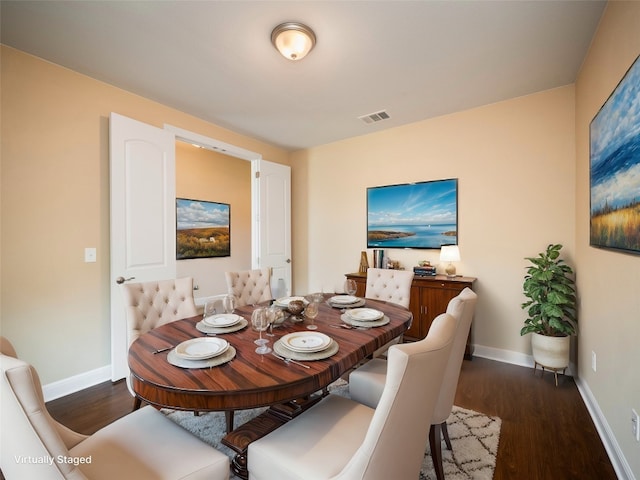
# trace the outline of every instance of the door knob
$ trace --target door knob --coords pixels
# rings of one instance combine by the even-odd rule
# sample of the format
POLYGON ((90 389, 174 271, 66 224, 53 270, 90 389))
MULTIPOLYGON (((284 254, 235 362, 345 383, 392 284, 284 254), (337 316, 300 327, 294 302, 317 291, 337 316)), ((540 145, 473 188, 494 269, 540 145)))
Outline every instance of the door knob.
POLYGON ((122 284, 127 281, 135 279, 135 277, 130 277, 125 279, 124 277, 120 276, 116 278, 116 283, 118 284, 122 284))
POLYGON ((290 264, 288 263, 291 263, 291 259, 287 259, 286 262, 286 263, 290 264))

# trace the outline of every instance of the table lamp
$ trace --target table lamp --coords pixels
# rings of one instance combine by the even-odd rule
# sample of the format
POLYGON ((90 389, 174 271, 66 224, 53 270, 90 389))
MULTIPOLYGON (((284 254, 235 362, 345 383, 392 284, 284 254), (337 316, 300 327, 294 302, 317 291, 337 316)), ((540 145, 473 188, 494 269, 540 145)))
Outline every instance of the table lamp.
POLYGON ((460 261, 460 254, 459 249, 457 245, 441 245, 440 260, 442 262, 450 262, 445 269, 445 271, 448 277, 454 277, 456 274, 456 269, 452 262, 460 261))

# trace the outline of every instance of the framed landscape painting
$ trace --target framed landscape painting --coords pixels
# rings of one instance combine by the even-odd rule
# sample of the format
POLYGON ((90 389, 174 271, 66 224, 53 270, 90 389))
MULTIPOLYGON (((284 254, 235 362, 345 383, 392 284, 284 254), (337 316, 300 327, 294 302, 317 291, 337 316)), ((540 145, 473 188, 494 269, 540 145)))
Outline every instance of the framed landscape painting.
POLYGON ((590 124, 590 246, 613 249, 640 254, 640 62, 637 58, 590 124))
POLYGON ((176 260, 186 259, 220 257, 230 257, 230 205, 225 203, 176 198, 176 260))

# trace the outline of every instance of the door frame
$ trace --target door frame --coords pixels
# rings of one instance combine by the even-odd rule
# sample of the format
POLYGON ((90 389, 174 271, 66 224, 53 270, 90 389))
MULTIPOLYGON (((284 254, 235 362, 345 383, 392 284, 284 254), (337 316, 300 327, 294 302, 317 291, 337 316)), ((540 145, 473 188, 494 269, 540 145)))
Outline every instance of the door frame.
POLYGON ((259 187, 256 176, 253 172, 257 170, 262 159, 262 155, 258 153, 199 134, 168 124, 164 124, 164 129, 174 134, 176 140, 183 141, 219 153, 251 162, 251 169, 252 173, 251 184, 252 205, 251 220, 252 227, 251 238, 251 259, 252 269, 260 268, 260 233, 257 229, 259 218, 259 212, 257 207, 260 203, 253 201, 259 196, 259 187))

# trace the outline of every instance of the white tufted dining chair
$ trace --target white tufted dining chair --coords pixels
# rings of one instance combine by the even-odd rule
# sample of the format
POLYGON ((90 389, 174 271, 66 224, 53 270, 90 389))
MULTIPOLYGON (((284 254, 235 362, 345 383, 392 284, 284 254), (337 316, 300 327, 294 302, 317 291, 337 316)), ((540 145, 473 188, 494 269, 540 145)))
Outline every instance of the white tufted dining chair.
POLYGON ((89 436, 75 432, 53 419, 47 410, 38 374, 32 366, 10 354, 15 352, 8 341, 3 338, 0 359, 0 415, 1 431, 0 468, 7 479, 67 479, 72 480, 130 478, 149 478, 169 480, 227 480, 229 476, 229 458, 179 426, 151 406, 144 407, 117 420, 89 436), (19 462, 20 458, 26 459, 33 458, 50 459, 46 462, 19 462), (90 458, 90 462, 82 463, 75 461, 90 458))
MULTIPOLYGON (((372 268, 367 269, 367 275, 365 293, 365 298, 385 301, 394 303, 409 309, 411 288, 414 273, 410 271, 388 269, 372 268)), ((373 357, 378 357, 383 355, 391 345, 398 343, 403 339, 401 335, 374 352, 373 357)))
MULTIPOLYGON (((193 277, 136 283, 126 283, 122 285, 127 325, 127 345, 129 346, 141 335, 157 327, 173 321, 194 316, 198 314, 193 295, 193 277)), ((132 395, 134 394, 130 384, 129 376, 127 376, 127 385, 132 395)), ((134 410, 140 406, 140 401, 136 396, 134 410)))
POLYGON ((373 268, 368 268, 367 273, 365 296, 367 298, 385 301, 401 305, 406 308, 409 308, 411 287, 414 274, 411 270, 400 270, 373 268))
POLYGON ((421 341, 392 346, 389 350, 389 370, 379 405, 374 409, 341 396, 330 394, 308 410, 264 437, 249 445, 247 457, 250 480, 326 480, 330 479, 359 480, 415 479, 419 477, 433 411, 451 347, 455 330, 455 319, 446 313, 435 319, 427 337, 421 341))
POLYGON ((234 272, 225 272, 225 277, 229 294, 236 296, 238 302, 238 306, 251 305, 267 301, 272 299, 272 295, 270 283, 271 281, 271 268, 258 269, 234 272))
MULTIPOLYGON (((451 414, 468 336, 470 329, 477 300, 477 294, 469 288, 466 288, 449 302, 446 312, 456 319, 456 332, 451 352, 446 367, 444 377, 435 408, 429 435, 429 440, 436 478, 440 480, 444 479, 441 448, 441 434, 448 449, 452 449, 448 434, 446 421, 451 414)), ((376 357, 351 373, 349 377, 349 391, 352 399, 375 409, 382 395, 386 379, 388 363, 376 357)))

